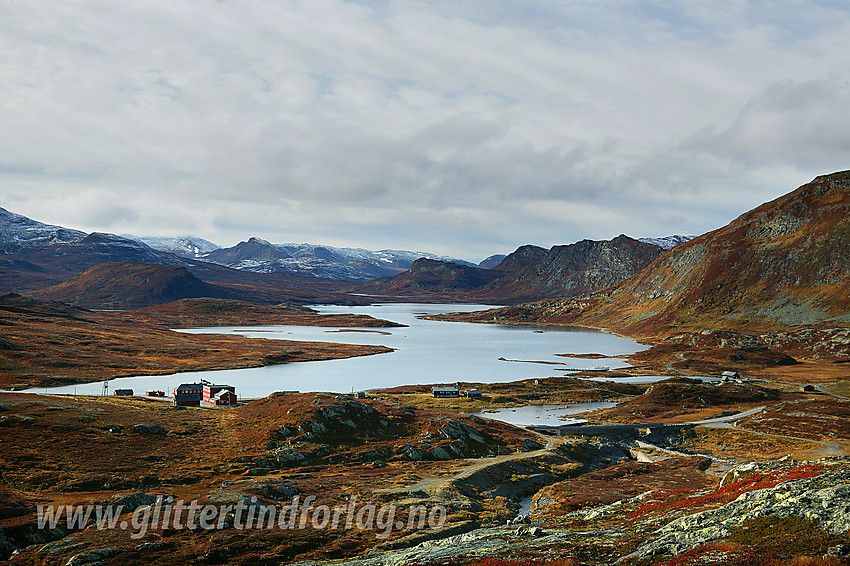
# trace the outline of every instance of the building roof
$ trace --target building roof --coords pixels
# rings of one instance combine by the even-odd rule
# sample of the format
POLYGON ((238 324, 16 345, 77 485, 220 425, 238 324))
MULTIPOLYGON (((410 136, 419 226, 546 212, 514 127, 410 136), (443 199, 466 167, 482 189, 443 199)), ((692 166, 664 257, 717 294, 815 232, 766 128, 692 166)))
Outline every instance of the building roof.
POLYGON ((454 392, 458 392, 459 390, 457 387, 453 386, 444 387, 442 386, 433 386, 432 388, 432 392, 437 391, 442 391, 446 392, 450 391, 454 392))
POLYGON ((174 391, 176 393, 180 391, 189 391, 202 390, 205 385, 198 383, 185 383, 178 386, 174 391))

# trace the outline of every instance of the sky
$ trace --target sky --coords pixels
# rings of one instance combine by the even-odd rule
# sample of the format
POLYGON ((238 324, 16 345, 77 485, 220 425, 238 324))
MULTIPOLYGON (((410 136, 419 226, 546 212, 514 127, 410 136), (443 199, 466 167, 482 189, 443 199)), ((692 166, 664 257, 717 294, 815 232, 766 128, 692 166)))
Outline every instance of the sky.
POLYGON ((412 0, 218 0, 0 0, 0 206, 40 221, 90 231, 162 236, 195 235, 229 246, 254 235, 276 243, 305 242, 342 246, 423 250, 476 261, 530 243, 547 247, 585 239, 607 239, 622 233, 638 237, 704 233, 821 175, 850 168, 850 6, 846 1, 412 0))

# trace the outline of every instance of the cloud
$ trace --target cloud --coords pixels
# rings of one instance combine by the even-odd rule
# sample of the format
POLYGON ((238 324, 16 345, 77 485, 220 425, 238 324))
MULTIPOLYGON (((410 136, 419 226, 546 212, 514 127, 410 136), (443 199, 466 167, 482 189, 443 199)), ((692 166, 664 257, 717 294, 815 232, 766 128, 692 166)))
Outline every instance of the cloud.
POLYGON ((314 0, 206 2, 198 0, 126 2, 95 0, 74 4, 46 0, 0 4, 5 33, 0 36, 3 122, 0 140, 0 180, 5 205, 36 218, 82 228, 156 234, 192 232, 225 245, 256 234, 272 241, 300 240, 375 247, 408 247, 483 256, 529 242, 550 245, 585 238, 703 231, 722 225, 749 208, 850 162, 847 54, 850 50, 850 12, 839 4, 825 1, 797 5, 738 0, 698 3, 639 2, 371 1, 314 0))
POLYGON ((786 81, 771 85, 750 100, 740 111, 732 124, 721 130, 711 128, 696 135, 688 145, 694 149, 708 152, 727 160, 741 163, 749 168, 771 167, 780 164, 793 165, 802 169, 827 171, 848 166, 850 151, 850 85, 847 78, 831 77, 823 79, 801 82, 786 81))

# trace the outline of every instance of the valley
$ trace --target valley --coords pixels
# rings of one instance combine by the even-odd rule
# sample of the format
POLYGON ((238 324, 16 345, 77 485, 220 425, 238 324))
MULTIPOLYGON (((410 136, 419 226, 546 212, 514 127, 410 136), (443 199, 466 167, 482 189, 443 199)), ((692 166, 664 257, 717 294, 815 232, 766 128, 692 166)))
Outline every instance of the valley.
POLYGON ((478 566, 757 564, 773 566, 846 564, 850 559, 850 399, 849 241, 850 172, 825 175, 704 235, 644 241, 626 236, 550 247, 528 245, 478 264, 412 252, 272 244, 256 237, 226 249, 198 239, 148 240, 65 229, 3 212, 0 313, 0 433, 0 558, 12 564, 338 564, 383 566, 421 563, 478 566), (184 407, 154 398, 75 394, 72 388, 140 375, 152 379, 240 379, 238 407, 184 407), (387 522, 382 529, 317 526, 318 511, 369 505, 407 517, 420 508, 442 513, 440 526, 387 522), (133 520, 168 498, 214 509, 222 521, 216 528, 129 528, 133 520), (75 526, 38 527, 39 505, 120 506, 125 528, 99 528, 96 517, 75 526), (497 421, 491 411, 584 404, 604 403, 555 425, 497 421), (234 509, 255 513, 292 504, 314 515, 297 528, 244 527, 234 509), (432 386, 457 386, 449 397, 438 397, 432 386), (475 302, 451 310, 445 301, 475 302), (7 391, 58 386, 61 390, 7 391))

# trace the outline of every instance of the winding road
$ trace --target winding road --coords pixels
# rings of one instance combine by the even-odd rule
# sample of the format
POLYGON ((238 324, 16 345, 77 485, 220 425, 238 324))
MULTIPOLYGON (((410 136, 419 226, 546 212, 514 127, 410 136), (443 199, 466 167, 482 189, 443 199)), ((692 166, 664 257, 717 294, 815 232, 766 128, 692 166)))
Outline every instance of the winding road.
MULTIPOLYGON (((515 453, 494 457, 471 460, 466 460, 473 463, 452 475, 443 477, 431 477, 425 478, 412 485, 402 487, 379 489, 377 493, 407 493, 414 494, 418 492, 425 493, 432 497, 445 498, 445 492, 454 482, 465 479, 486 468, 506 462, 545 456, 558 446, 567 442, 567 438, 547 436, 530 430, 545 442, 545 446, 541 449, 527 452, 515 453)), ((839 443, 815 440, 799 437, 762 432, 738 427, 735 421, 754 415, 764 410, 767 406, 762 406, 726 416, 690 422, 682 424, 730 429, 765 437, 770 437, 807 442, 822 446, 824 455, 844 456, 845 452, 839 443)))
POLYGON ((544 447, 534 451, 515 453, 494 457, 471 460, 475 463, 450 476, 425 478, 410 486, 375 490, 379 493, 413 493, 422 492, 434 497, 440 497, 443 493, 453 482, 467 478, 476 473, 489 467, 506 462, 539 457, 547 455, 557 446, 566 443, 566 439, 546 436, 529 430, 546 442, 544 447))

